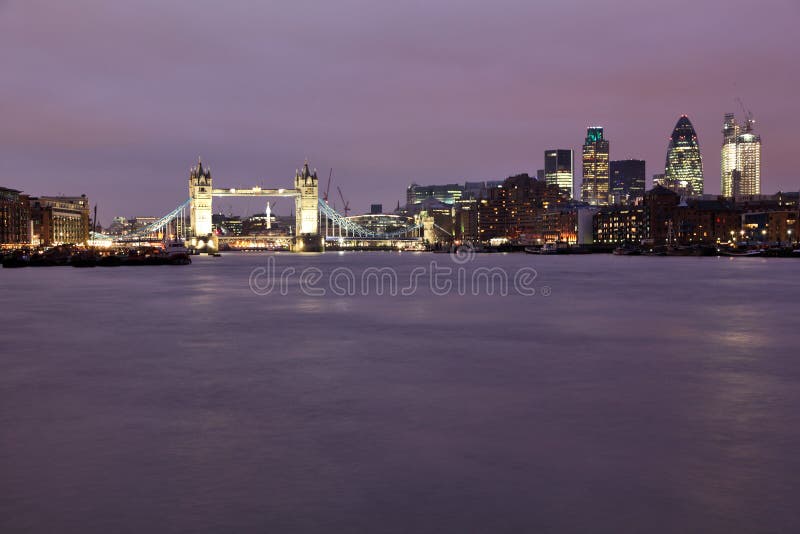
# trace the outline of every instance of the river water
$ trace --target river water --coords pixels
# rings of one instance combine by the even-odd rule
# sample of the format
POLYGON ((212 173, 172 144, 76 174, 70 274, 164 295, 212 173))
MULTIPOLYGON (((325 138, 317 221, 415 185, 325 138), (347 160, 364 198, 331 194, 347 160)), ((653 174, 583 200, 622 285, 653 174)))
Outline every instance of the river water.
POLYGON ((200 257, 187 267, 5 269, 1 271, 0 420, 0 532, 797 532, 800 527, 800 382, 798 299, 800 263, 792 259, 486 255, 454 261, 446 254, 405 253, 231 254, 218 258, 200 257), (412 295, 359 286, 366 268, 392 267, 404 287, 416 268, 431 271, 431 262, 457 269, 495 266, 510 274, 509 294, 489 293, 487 285, 441 296, 422 275, 412 295), (353 294, 338 296, 330 278, 335 269, 357 281, 353 294), (531 296, 514 289, 513 274, 535 268, 531 296), (316 297, 297 278, 308 267, 317 268, 316 297), (268 279, 286 279, 267 293, 268 279))

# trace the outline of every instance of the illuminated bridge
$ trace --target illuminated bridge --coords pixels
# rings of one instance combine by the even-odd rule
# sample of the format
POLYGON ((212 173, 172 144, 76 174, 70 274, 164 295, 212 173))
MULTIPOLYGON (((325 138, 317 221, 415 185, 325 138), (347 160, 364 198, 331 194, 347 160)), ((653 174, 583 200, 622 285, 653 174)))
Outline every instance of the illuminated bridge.
POLYGON ((289 247, 295 251, 322 251, 327 243, 335 243, 340 247, 365 245, 370 243, 397 244, 432 242, 448 232, 436 225, 431 217, 417 217, 413 223, 390 232, 380 233, 358 224, 334 210, 328 203, 319 197, 317 173, 309 169, 307 161, 295 175, 293 188, 213 188, 210 170, 199 159, 197 165, 190 168, 189 187, 189 198, 167 214, 136 232, 123 236, 111 236, 93 233, 92 238, 97 244, 102 242, 112 245, 123 245, 169 239, 185 240, 189 246, 198 250, 212 252, 219 249, 220 241, 235 244, 234 248, 268 249, 289 247), (212 197, 295 197, 295 231, 293 236, 247 236, 225 237, 216 236, 212 231, 212 197))

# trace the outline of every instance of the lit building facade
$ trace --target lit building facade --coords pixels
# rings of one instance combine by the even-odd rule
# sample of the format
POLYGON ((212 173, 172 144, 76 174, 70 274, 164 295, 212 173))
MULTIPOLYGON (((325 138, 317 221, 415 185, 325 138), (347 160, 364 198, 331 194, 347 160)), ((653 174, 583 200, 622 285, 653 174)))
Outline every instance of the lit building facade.
POLYGON ((753 133, 754 120, 748 116, 743 125, 738 124, 733 113, 726 113, 723 126, 723 143, 721 151, 721 189, 723 196, 759 195, 761 191, 761 140, 759 135, 753 133))
POLYGON ((573 156, 573 151, 570 149, 555 149, 545 151, 545 157, 544 180, 549 185, 556 185, 563 191, 569 194, 571 199, 573 196, 573 183, 574 179, 573 156))
POLYGON ((28 197, 17 190, 0 187, 0 245, 15 245, 26 244, 30 242, 30 206, 28 197))
POLYGON ((383 234, 390 233, 401 230, 412 223, 413 218, 391 214, 371 213, 369 214, 357 215, 346 218, 352 222, 363 227, 372 232, 383 234))
POLYGON ((451 205, 461 199, 465 189, 463 185, 455 184, 433 185, 423 186, 413 183, 407 188, 407 205, 410 206, 421 203, 427 199, 435 199, 445 204, 451 205))
POLYGON ((625 160, 610 161, 610 194, 614 204, 633 204, 639 199, 643 199, 645 191, 646 168, 644 160, 630 159, 625 160))
POLYGON ((704 193, 704 180, 700 148, 698 138, 691 122, 686 115, 682 115, 676 124, 671 135, 666 156, 665 173, 666 185, 674 190, 684 189, 690 196, 694 195, 698 196, 704 193))
POLYGON ((604 136, 604 131, 602 127, 590 127, 587 132, 587 136, 584 143, 582 160, 583 164, 583 178, 581 188, 581 200, 592 205, 606 206, 609 201, 609 142, 604 136))
POLYGON ((32 226, 33 230, 31 240, 33 244, 48 246, 66 244, 84 244, 88 242, 89 236, 89 202, 85 194, 78 197, 30 197, 30 203, 32 226))

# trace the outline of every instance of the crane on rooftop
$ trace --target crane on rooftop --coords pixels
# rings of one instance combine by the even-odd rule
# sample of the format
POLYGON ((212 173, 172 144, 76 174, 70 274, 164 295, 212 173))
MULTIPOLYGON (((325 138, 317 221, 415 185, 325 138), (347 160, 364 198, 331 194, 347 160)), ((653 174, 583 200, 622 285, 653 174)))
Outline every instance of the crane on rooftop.
POLYGON ((343 208, 345 217, 347 217, 349 213, 350 209, 349 202, 345 200, 341 189, 338 185, 337 188, 340 197, 342 201, 344 207, 343 208))

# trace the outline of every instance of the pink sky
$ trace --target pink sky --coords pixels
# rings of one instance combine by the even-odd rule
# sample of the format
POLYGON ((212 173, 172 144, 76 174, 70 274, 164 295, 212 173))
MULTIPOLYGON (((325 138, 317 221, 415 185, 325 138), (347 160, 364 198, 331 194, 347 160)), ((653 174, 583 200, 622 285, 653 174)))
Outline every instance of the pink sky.
MULTIPOLYGON (((160 215, 184 200, 189 166, 202 154, 219 186, 286 186, 305 157, 326 177, 330 166, 357 213, 376 201, 392 208, 410 182, 440 183, 495 179, 542 168, 545 148, 580 148, 587 125, 605 125, 613 159, 645 158, 648 175, 662 171, 668 138, 680 114, 688 114, 698 133, 703 156, 707 192, 719 193, 719 153, 723 112, 741 112, 734 100, 738 95, 754 113, 763 142, 763 191, 800 189, 793 138, 799 121, 800 43, 794 27, 800 18, 800 3, 792 0, 740 1, 558 1, 287 1, 283 2, 139 1, 135 2, 0 0, 0 110, 0 184, 35 194, 87 194, 99 204, 103 223, 113 216, 160 215)), ((251 204, 239 208, 253 212, 261 207, 251 204)))

